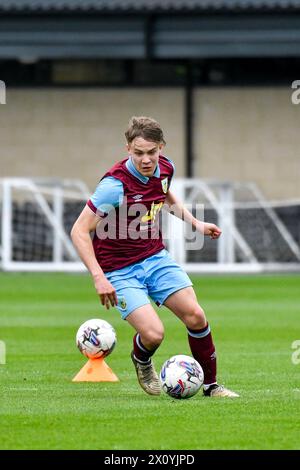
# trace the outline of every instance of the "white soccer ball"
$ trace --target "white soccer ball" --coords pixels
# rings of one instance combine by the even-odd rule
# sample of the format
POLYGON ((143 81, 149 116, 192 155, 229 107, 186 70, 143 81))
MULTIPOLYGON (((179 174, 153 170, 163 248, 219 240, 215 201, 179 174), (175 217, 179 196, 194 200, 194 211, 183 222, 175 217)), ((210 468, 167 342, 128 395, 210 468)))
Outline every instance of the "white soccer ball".
POLYGON ((116 333, 114 329, 107 321, 100 319, 92 319, 83 323, 79 328, 76 335, 76 344, 82 354, 89 358, 93 359, 108 356, 113 350, 116 344, 116 333))
POLYGON ((162 388, 169 396, 179 399, 192 397, 198 392, 202 385, 204 380, 204 374, 201 366, 194 358, 186 355, 175 355, 166 361, 163 365, 160 374, 160 380, 162 388))

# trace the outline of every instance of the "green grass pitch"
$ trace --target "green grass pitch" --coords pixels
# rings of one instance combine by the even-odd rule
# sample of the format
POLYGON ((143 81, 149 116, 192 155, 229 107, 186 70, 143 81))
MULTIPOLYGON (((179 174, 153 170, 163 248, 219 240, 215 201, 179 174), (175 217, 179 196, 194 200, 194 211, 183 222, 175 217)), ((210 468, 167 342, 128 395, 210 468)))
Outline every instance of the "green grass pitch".
MULTIPOLYGON (((130 358, 133 331, 128 324, 120 319, 116 309, 107 311, 101 306, 95 293, 91 279, 86 275, 42 274, 2 274, 0 276, 0 340, 5 342, 7 350, 7 363, 0 366, 0 449, 109 449, 181 450, 206 449, 299 449, 300 395, 300 365, 292 363, 292 342, 300 339, 300 276, 219 276, 193 277, 196 292, 211 324, 218 355, 219 381, 241 394, 240 399, 214 399, 204 398, 201 391, 190 400, 175 400, 164 394, 159 397, 148 396, 139 387, 130 358), (78 326, 85 320, 96 317, 107 319, 117 330, 118 343, 113 353, 106 361, 121 380, 117 383, 72 383, 72 379, 86 361, 76 348, 74 339, 78 326)), ((157 309, 165 325, 165 340, 154 357, 157 370, 167 358, 175 354, 190 354, 185 328, 166 308, 157 309)))

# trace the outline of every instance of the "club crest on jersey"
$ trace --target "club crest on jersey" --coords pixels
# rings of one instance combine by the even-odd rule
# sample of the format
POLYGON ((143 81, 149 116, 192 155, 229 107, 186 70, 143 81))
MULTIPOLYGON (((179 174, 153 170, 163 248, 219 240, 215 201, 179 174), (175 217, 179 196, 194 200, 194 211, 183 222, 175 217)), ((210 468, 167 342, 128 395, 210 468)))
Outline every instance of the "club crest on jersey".
POLYGON ((118 303, 121 309, 124 309, 122 310, 126 309, 127 305, 124 295, 123 297, 119 297, 119 301, 118 303))
POLYGON ((168 177, 164 178, 162 181, 161 179, 162 188, 164 193, 167 193, 168 189, 168 177))

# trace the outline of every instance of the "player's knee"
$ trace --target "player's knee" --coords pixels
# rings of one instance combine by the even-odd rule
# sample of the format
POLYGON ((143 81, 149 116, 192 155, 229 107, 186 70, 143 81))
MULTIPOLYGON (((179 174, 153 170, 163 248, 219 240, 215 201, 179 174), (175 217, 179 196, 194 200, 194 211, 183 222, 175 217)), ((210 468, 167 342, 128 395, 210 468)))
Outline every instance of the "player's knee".
POLYGON ((164 333, 163 329, 159 329, 157 330, 152 330, 148 332, 147 333, 147 343, 151 345, 153 347, 158 347, 161 343, 162 342, 164 337, 164 333))
POLYGON ((187 327, 193 330, 201 329, 205 327, 207 323, 206 317, 204 312, 202 308, 197 304, 190 310, 189 315, 187 315, 185 323, 187 327))

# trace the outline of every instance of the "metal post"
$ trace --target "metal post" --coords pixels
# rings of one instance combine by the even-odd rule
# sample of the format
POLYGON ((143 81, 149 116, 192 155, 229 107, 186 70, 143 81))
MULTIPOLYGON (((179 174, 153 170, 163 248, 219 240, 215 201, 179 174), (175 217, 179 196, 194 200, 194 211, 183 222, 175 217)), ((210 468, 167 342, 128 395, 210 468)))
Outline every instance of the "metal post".
MULTIPOLYGON (((173 215, 169 215, 169 224, 168 228, 169 244, 169 251, 171 255, 176 261, 177 263, 181 264, 185 263, 186 259, 185 240, 185 222, 181 220, 177 217, 173 215)), ((181 179, 175 179, 172 184, 172 190, 178 199, 183 202, 185 201, 184 186, 184 181, 181 179)))
POLYGON ((219 192, 219 218, 218 223, 222 231, 222 235, 218 241, 217 248, 217 259, 219 263, 234 263, 235 261, 234 239, 233 234, 234 220, 233 197, 233 186, 229 183, 225 183, 220 186, 219 192))
POLYGON ((185 134, 186 154, 186 161, 185 176, 188 178, 194 177, 194 157, 193 153, 194 135, 194 122, 193 101, 194 99, 192 73, 192 69, 190 64, 187 64, 187 74, 185 92, 185 118, 186 130, 185 134))
POLYGON ((11 193, 12 187, 8 179, 3 179, 3 197, 2 220, 2 263, 4 271, 8 266, 12 257, 12 200, 11 193))
MULTIPOLYGON (((55 186, 53 193, 53 209, 55 217, 59 225, 63 228, 63 192, 61 187, 55 186)), ((53 229, 53 261, 58 263, 63 261, 63 255, 62 242, 61 237, 57 230, 53 229)))

